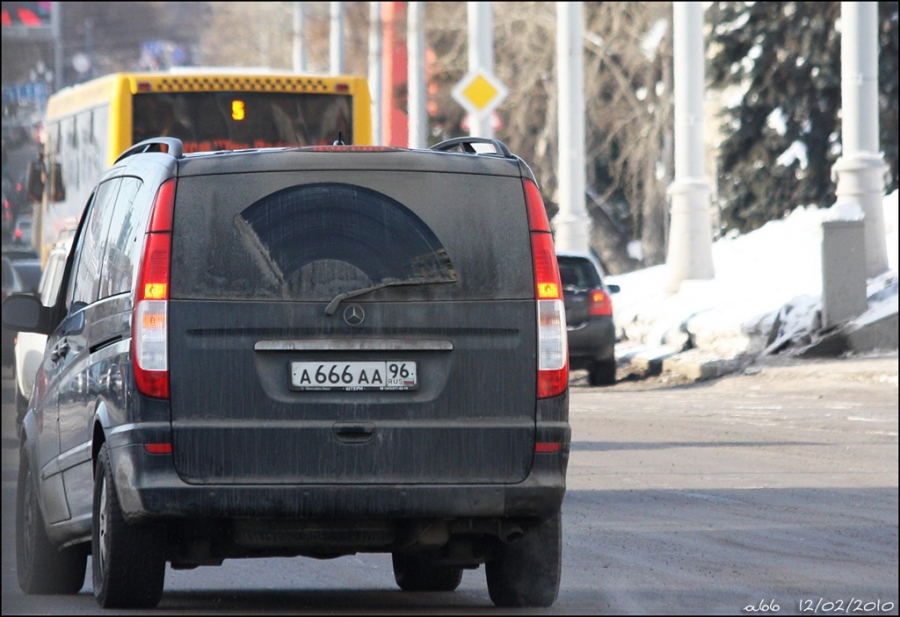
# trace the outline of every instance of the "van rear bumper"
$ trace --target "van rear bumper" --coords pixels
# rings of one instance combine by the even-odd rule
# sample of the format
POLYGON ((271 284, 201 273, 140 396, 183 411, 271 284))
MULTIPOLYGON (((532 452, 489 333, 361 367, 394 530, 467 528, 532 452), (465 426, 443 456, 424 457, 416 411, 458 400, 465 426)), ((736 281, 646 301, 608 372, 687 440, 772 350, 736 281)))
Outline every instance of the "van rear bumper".
POLYGON ((563 444, 559 452, 535 454, 531 472, 524 481, 514 484, 403 485, 267 484, 263 485, 187 484, 176 473, 172 454, 147 454, 142 444, 119 433, 119 439, 110 439, 110 450, 117 492, 125 519, 129 522, 141 522, 178 519, 303 518, 357 519, 364 518, 487 517, 545 517, 557 512, 561 507, 565 491, 565 476, 569 452, 569 429, 567 423, 551 423, 563 444))

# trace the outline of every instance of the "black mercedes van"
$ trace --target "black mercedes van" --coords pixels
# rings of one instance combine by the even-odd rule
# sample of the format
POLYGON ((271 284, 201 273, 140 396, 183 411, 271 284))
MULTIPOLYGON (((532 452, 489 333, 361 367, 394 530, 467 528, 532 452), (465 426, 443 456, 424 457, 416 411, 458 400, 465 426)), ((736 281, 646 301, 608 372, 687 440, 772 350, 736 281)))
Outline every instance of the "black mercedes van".
POLYGON ((17 330, 48 334, 46 350, 23 422, 17 509, 18 580, 25 593, 77 593, 83 586, 87 554, 92 554, 94 594, 102 607, 149 607, 161 600, 166 563, 175 570, 222 563, 224 559, 270 556, 329 558, 361 552, 391 553, 397 586, 406 591, 454 590, 464 570, 484 564, 489 595, 497 606, 549 606, 557 598, 561 561, 561 518, 569 447, 567 334, 560 279, 548 219, 532 171, 500 141, 476 138, 453 139, 426 150, 344 145, 184 154, 180 140, 159 137, 134 146, 102 177, 85 208, 55 303, 48 307, 32 296, 13 295, 3 303, 3 323, 17 330))

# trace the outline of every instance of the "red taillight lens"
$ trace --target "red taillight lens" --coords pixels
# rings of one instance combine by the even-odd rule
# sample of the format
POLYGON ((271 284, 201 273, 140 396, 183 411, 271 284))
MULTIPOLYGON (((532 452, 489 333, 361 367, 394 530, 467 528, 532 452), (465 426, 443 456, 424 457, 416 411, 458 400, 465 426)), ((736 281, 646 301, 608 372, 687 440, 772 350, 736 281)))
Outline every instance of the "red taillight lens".
POLYGON ((566 323, 559 270, 545 208, 537 186, 531 180, 523 180, 531 235, 538 324, 538 349, 537 398, 548 398, 564 393, 568 384, 568 356, 566 323))
POLYGON ((171 252, 171 234, 175 192, 175 179, 163 183, 158 192, 154 202, 141 260, 133 319, 132 353, 136 384, 140 392, 148 396, 159 398, 169 398, 169 376, 167 362, 167 317, 171 252))
POLYGON ((556 299, 562 298, 561 291, 561 283, 558 266, 552 239, 550 233, 532 232, 531 236, 535 275, 536 296, 539 300, 556 299))
POLYGON ((549 220, 546 211, 539 189, 533 181, 526 179, 523 181, 527 207, 530 231, 535 231, 550 232, 549 220))
POLYGON ((171 443, 149 443, 144 445, 145 451, 151 454, 170 454, 174 451, 171 443))
POLYGON ((546 442, 536 442, 534 449, 535 453, 555 453, 561 451, 562 443, 546 442))
POLYGON ((608 294, 601 289, 595 289, 590 292, 589 312, 591 316, 611 316, 613 312, 612 301, 608 294))

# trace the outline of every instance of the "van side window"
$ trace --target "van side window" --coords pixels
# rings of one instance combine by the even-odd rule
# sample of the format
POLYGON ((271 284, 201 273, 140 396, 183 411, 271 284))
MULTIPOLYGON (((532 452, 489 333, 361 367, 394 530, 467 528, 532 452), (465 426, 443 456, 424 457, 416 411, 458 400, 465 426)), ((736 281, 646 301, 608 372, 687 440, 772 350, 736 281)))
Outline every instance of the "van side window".
POLYGON ((144 210, 136 202, 141 191, 142 183, 140 179, 133 177, 121 178, 121 184, 109 222, 108 240, 105 244, 105 250, 102 265, 99 299, 131 291, 137 256, 134 246, 138 243, 144 210))
POLYGON ((100 184, 86 212, 86 218, 75 248, 77 258, 70 281, 66 305, 69 310, 76 304, 83 305, 95 302, 99 296, 103 250, 112 208, 121 182, 120 177, 100 184))

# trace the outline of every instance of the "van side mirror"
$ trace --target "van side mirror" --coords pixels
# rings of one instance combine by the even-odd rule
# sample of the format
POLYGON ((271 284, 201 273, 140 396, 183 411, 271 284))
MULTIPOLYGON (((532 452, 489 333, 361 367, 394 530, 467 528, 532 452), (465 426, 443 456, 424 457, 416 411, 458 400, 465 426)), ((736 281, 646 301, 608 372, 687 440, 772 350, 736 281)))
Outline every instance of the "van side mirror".
POLYGON ((41 201, 44 189, 44 176, 45 168, 43 163, 40 159, 30 163, 27 169, 26 180, 26 193, 28 198, 32 201, 41 201))
POLYGON ((24 332, 36 332, 49 335, 53 328, 50 324, 51 309, 43 306, 39 298, 30 294, 17 293, 9 296, 2 303, 2 322, 4 326, 15 331, 24 332))
POLYGON ((621 289, 619 285, 615 284, 608 284, 608 289, 611 294, 619 293, 621 289))

